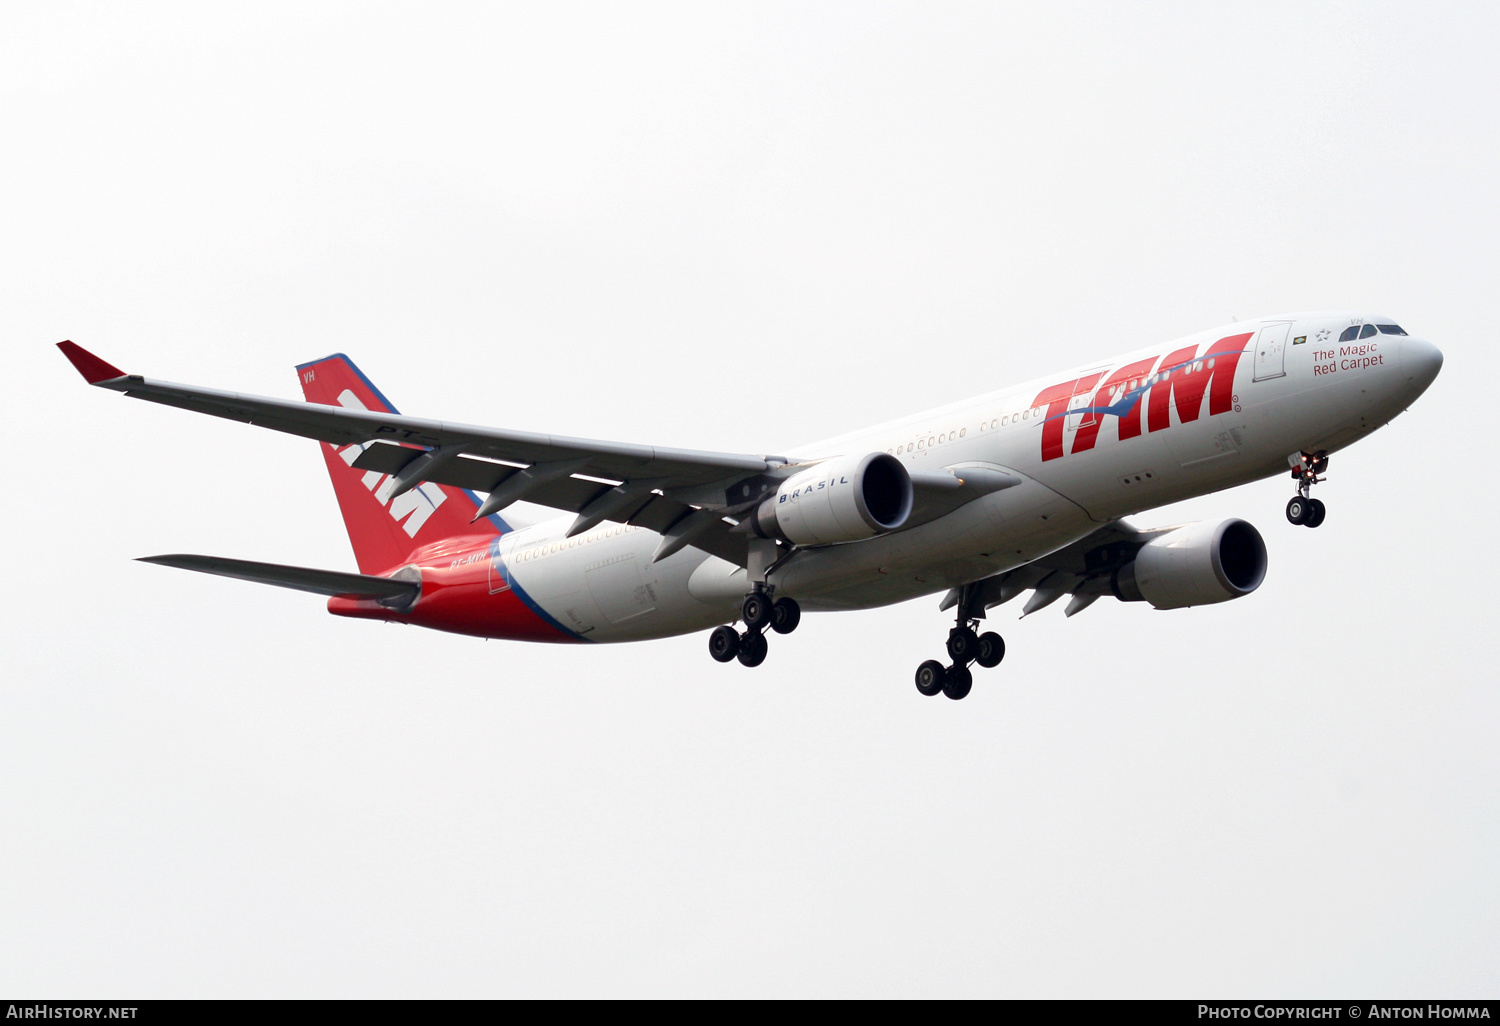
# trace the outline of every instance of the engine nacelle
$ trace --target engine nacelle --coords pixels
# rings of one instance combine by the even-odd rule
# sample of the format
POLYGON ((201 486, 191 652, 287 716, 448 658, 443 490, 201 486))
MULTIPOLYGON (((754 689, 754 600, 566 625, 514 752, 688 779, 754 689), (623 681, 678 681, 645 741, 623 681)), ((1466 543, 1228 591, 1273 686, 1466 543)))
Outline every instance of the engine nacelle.
POLYGON ((1260 586, 1267 570, 1267 551, 1261 536, 1252 525, 1238 518, 1190 524, 1153 539, 1140 549, 1133 560, 1116 571, 1112 579, 1113 593, 1123 601, 1146 601, 1159 610, 1221 602, 1247 595, 1260 586))
POLYGON ((784 481, 775 495, 765 499, 752 516, 752 526, 761 536, 780 538, 798 545, 815 545, 859 540, 902 527, 912 511, 914 498, 912 482, 903 464, 889 453, 874 453, 835 458, 798 473, 784 481))

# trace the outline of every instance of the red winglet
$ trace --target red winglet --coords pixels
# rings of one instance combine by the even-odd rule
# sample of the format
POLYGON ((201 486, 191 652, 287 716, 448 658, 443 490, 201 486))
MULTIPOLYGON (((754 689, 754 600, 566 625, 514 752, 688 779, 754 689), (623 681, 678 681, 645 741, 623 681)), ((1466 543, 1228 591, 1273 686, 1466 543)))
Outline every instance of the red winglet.
POLYGON ((71 341, 64 341, 57 344, 59 348, 81 374, 89 384, 94 384, 108 380, 125 376, 124 372, 89 352, 71 341))

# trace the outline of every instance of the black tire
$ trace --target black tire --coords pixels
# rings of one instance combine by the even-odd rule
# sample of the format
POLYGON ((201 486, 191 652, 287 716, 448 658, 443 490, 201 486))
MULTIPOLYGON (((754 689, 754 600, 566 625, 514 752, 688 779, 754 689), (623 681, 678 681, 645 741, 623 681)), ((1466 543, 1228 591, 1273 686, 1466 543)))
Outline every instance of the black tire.
POLYGON ((935 660, 929 660, 922 663, 916 671, 916 687, 920 694, 927 697, 933 697, 943 690, 947 672, 943 664, 935 660))
POLYGON ((1308 514, 1304 525, 1310 528, 1317 528, 1322 524, 1326 515, 1326 505, 1319 499, 1310 499, 1308 503, 1308 514))
POLYGON ((961 700, 969 694, 972 688, 972 674, 966 666, 960 664, 947 668, 942 690, 945 696, 953 700, 961 700))
POLYGON ((790 634, 796 629, 800 622, 800 606, 796 601, 788 597, 784 597, 775 601, 772 607, 771 628, 779 634, 790 634))
POLYGON ((768 644, 763 634, 756 632, 750 632, 740 636, 740 645, 737 657, 740 663, 747 667, 754 667, 759 665, 765 660, 768 650, 768 644))
POLYGON ((1288 501, 1285 511, 1287 520, 1294 525, 1301 525, 1306 522, 1309 511, 1309 501, 1298 495, 1288 501))
POLYGON ((742 604, 742 619, 751 632, 760 632, 771 622, 773 606, 768 596, 760 592, 754 592, 746 596, 742 604))
POLYGON ((709 641, 710 654, 717 662, 726 663, 731 661, 738 655, 740 648, 740 635, 730 626, 720 626, 711 633, 709 641))
POLYGON ((1003 659, 1005 655, 1005 642, 1001 636, 993 632, 987 632, 979 636, 978 643, 978 650, 975 661, 983 668, 992 668, 998 665, 1003 659))
POLYGON ((955 664, 965 664, 974 659, 978 651, 979 641, 975 632, 966 627, 956 627, 949 632, 947 644, 947 652, 955 664))

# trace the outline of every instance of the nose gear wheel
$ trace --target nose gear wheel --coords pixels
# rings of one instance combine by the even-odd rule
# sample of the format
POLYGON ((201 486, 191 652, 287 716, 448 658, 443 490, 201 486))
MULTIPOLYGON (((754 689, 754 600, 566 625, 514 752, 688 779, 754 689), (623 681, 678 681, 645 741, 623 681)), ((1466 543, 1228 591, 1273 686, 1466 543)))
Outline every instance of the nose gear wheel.
POLYGON ((1325 480, 1321 475, 1327 471, 1329 459, 1327 452, 1319 449, 1316 453, 1302 452, 1291 460, 1292 464, 1291 477, 1297 481, 1298 494, 1288 501, 1286 508, 1286 516, 1290 524, 1315 528, 1321 525, 1326 514, 1325 503, 1310 496, 1312 486, 1325 480))

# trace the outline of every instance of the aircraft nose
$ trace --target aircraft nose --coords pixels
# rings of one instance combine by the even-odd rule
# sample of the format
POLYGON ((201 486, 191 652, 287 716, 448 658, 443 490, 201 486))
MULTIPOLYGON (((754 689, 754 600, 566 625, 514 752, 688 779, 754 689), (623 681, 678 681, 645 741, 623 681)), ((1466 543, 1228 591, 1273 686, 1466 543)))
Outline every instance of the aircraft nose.
POLYGON ((1401 364, 1408 381, 1415 388, 1415 394, 1420 394, 1426 390, 1437 376, 1443 364, 1443 354, 1434 344, 1422 339, 1410 337, 1401 340, 1401 364))

